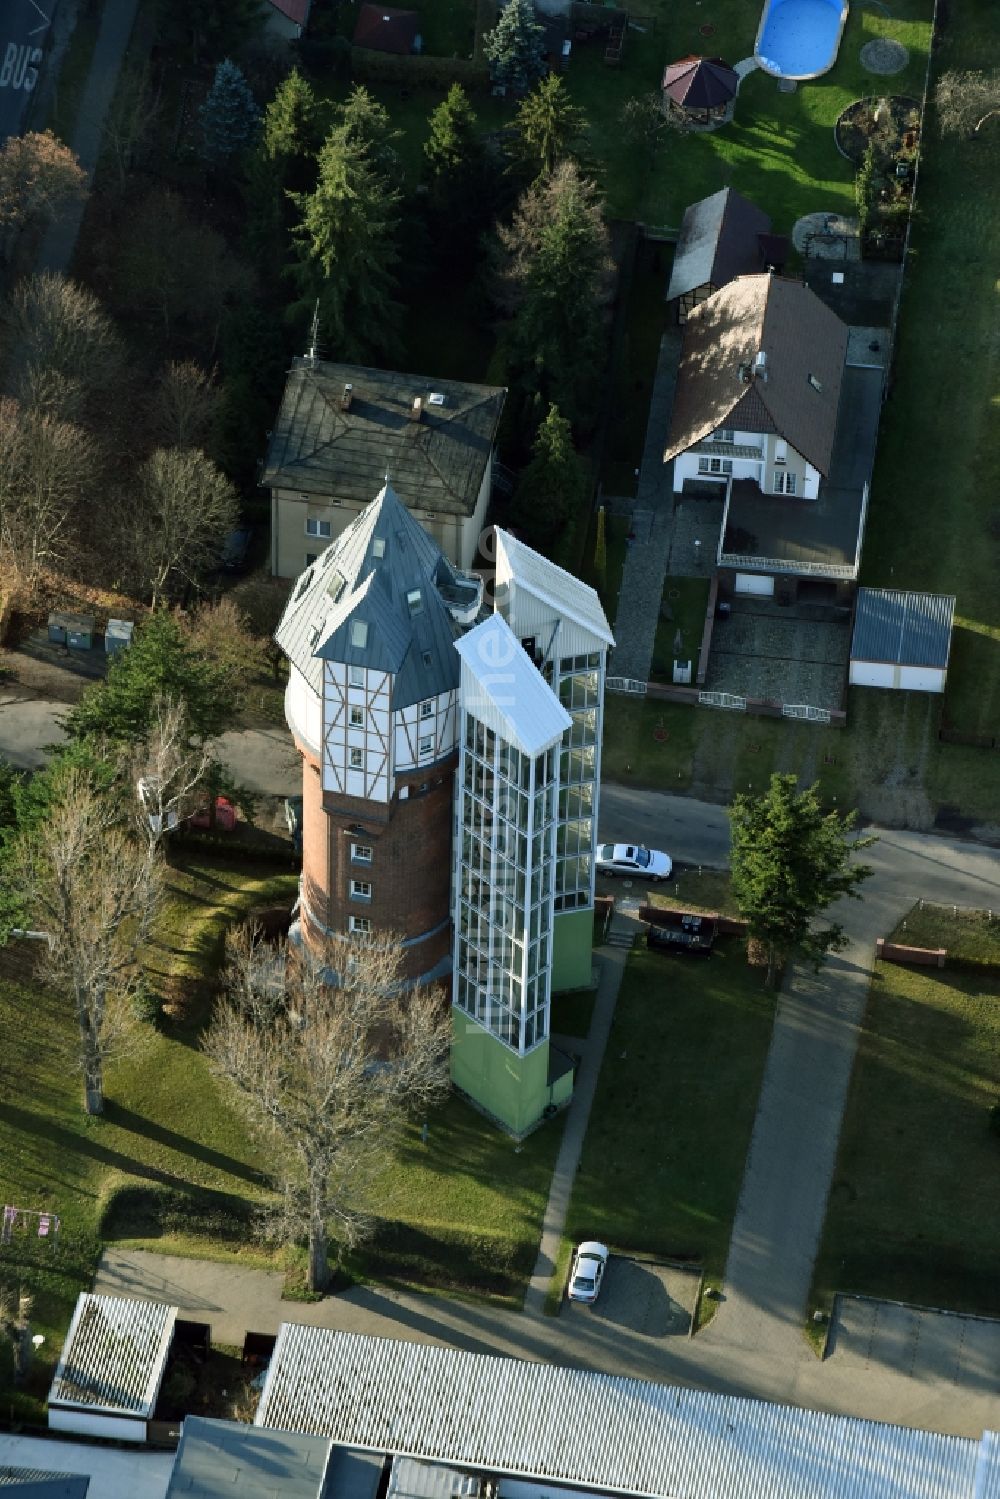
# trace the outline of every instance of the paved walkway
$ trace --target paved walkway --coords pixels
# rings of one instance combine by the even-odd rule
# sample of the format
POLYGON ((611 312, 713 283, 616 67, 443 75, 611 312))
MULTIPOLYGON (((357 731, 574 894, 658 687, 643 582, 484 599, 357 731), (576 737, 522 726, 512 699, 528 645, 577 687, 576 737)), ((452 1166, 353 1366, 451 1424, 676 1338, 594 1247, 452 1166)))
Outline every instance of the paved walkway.
MULTIPOLYGON (((103 0, 101 23, 94 49, 90 69, 78 112, 76 126, 70 144, 91 181, 99 158, 105 118, 113 98, 121 65, 131 34, 139 0, 103 0)), ((37 269, 68 273, 86 206, 86 200, 82 200, 63 212, 46 234, 38 256, 37 269)))
MULTIPOLYGON (((526 1312, 542 1312, 552 1279, 563 1235, 574 1180, 579 1163, 627 956, 625 949, 608 948, 595 955, 601 970, 588 1038, 577 1046, 582 1058, 553 1173, 549 1196, 544 1215, 539 1253, 525 1297, 524 1307, 526 1312)), ((620 927, 634 924, 618 921, 620 927)))
POLYGON ((672 466, 662 462, 672 408, 682 339, 678 330, 669 330, 663 335, 653 388, 636 504, 633 515, 635 538, 627 553, 614 629, 616 642, 608 673, 646 681, 650 673, 656 627, 673 531, 672 466))

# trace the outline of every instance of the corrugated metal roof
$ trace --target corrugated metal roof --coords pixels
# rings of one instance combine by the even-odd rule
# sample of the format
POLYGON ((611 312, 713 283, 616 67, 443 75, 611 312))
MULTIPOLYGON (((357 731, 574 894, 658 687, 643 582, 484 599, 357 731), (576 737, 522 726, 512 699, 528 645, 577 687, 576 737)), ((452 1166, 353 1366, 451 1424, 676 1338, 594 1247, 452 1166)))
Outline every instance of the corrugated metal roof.
POLYGON ((184 1419, 180 1441, 165 1498, 219 1499, 219 1495, 237 1493, 244 1499, 316 1499, 321 1490, 331 1446, 329 1438, 306 1434, 262 1430, 236 1422, 188 1416, 184 1419))
POLYGON ((530 659, 501 615, 495 612, 458 641, 455 648, 463 661, 462 704, 527 755, 534 756, 560 740, 573 721, 530 659))
POLYGON ((90 1480, 88 1476, 67 1474, 56 1472, 0 1466, 0 1488, 7 1488, 12 1499, 87 1499, 90 1480))
POLYGON ((366 503, 388 471, 409 503, 418 509, 469 517, 474 512, 505 399, 506 389, 299 358, 290 369, 261 477, 263 485, 366 503), (419 422, 410 419, 414 398, 424 402, 419 422), (348 405, 343 404, 346 385, 353 387, 348 405), (430 400, 433 394, 445 397, 441 404, 430 400))
POLYGON ((979 1446, 979 1456, 974 1494, 974 1499, 1000 1499, 1000 1435, 991 1431, 986 1431, 979 1446))
POLYGON ((495 528, 497 583, 512 582, 551 606, 556 613, 574 621, 609 646, 614 646, 614 638, 597 593, 594 589, 503 530, 495 528))
POLYGON ((394 711, 457 687, 460 669, 452 645, 459 628, 451 617, 441 591, 453 592, 462 586, 459 577, 438 546, 401 501, 392 486, 386 483, 372 502, 296 581, 274 638, 317 695, 322 694, 322 663, 324 659, 392 672, 395 677, 392 704, 394 711), (368 628, 364 647, 353 643, 351 624, 362 620, 368 628), (420 593, 419 606, 410 607, 408 595, 420 593))
POLYGON ((759 236, 770 233, 772 221, 762 210, 731 188, 723 189, 687 207, 683 216, 680 233, 674 255, 667 297, 668 302, 706 284, 721 287, 736 276, 760 270, 761 258, 759 236))
POLYGON ((961 1499, 972 1499, 980 1445, 970 1440, 737 1397, 406 1342, 285 1324, 280 1330, 257 1416, 257 1425, 315 1432, 370 1450, 436 1460, 474 1470, 569 1484, 638 1499, 961 1499))
POLYGON ((48 1404, 149 1418, 154 1410, 179 1308, 154 1302, 80 1293, 48 1397, 48 1404))
POLYGON ((946 669, 948 663, 956 600, 955 596, 861 587, 858 591, 851 657, 856 660, 946 669))

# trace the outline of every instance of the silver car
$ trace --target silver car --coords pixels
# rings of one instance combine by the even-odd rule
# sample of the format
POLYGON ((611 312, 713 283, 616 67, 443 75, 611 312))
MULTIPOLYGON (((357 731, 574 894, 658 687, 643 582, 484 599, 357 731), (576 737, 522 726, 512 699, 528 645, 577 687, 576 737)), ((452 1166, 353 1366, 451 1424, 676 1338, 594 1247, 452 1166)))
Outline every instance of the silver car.
POLYGON ((672 860, 666 853, 639 845, 605 844, 597 848, 595 865, 597 873, 610 877, 623 876, 648 879, 657 882, 669 879, 672 872, 672 860))

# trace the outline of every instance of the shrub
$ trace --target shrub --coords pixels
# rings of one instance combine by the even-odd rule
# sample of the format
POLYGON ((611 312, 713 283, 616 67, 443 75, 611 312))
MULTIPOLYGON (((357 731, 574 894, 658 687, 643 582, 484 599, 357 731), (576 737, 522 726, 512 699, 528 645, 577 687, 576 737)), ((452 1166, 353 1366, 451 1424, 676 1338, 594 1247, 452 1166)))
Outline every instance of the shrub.
POLYGON ((354 47, 352 51, 352 76, 356 81, 387 82, 418 88, 424 87, 446 90, 454 83, 459 83, 468 91, 485 90, 490 84, 489 71, 482 62, 465 59, 449 59, 422 55, 400 56, 354 47))
POLYGON ((132 996, 133 1011, 138 1019, 155 1027, 159 1024, 163 1011, 162 997, 150 984, 145 974, 140 980, 132 996))

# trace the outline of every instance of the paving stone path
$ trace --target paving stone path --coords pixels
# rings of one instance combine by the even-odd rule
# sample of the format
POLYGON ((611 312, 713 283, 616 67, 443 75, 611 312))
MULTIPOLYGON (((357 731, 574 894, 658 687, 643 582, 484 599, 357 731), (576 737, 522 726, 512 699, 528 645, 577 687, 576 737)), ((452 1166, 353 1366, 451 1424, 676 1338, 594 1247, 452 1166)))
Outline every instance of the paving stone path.
POLYGON ((681 344, 680 332, 673 328, 663 335, 653 389, 633 523, 634 539, 629 545, 615 625, 616 644, 608 671, 612 674, 646 682, 649 678, 655 634, 674 526, 671 465, 662 462, 672 408, 681 344))

